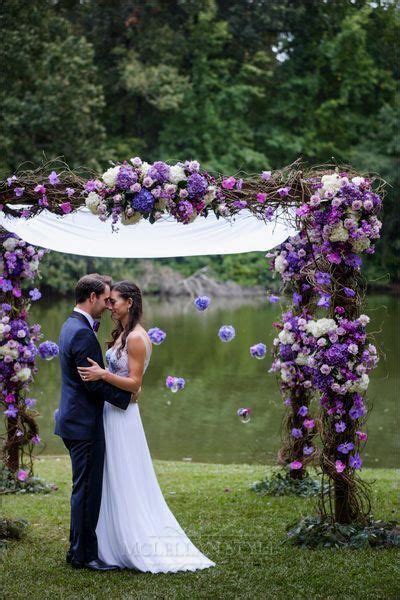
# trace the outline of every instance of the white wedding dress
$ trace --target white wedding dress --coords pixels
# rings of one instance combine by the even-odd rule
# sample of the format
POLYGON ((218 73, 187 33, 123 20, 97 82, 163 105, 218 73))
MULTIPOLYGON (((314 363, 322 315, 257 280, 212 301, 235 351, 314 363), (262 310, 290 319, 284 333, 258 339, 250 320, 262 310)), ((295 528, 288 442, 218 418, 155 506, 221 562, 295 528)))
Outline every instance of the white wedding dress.
MULTIPOLYGON (((103 415, 106 447, 100 514, 96 530, 99 558, 107 563, 144 572, 161 573, 184 571, 193 571, 215 566, 213 562, 200 552, 188 538, 169 508, 160 489, 153 466, 140 415, 138 403, 130 403, 126 411, 105 402, 103 415)), ((109 371, 122 376, 128 376, 128 360, 127 351, 123 350, 119 359, 113 347, 105 353, 109 371)), ((146 358, 144 370, 146 370, 151 357, 151 340, 141 333, 146 345, 146 358)))

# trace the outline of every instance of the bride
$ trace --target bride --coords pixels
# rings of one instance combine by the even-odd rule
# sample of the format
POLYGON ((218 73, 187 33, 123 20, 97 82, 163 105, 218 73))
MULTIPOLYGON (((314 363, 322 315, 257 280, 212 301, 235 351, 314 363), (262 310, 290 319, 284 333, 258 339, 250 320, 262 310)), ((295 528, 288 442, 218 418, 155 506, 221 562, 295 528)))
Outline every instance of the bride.
POLYGON ((200 552, 188 538, 169 508, 163 496, 155 474, 136 399, 141 387, 142 379, 150 360, 152 349, 152 343, 147 333, 140 323, 142 315, 142 298, 140 289, 133 282, 123 281, 112 286, 110 302, 112 317, 117 324, 106 354, 108 369, 102 369, 95 361, 88 359, 92 366, 79 368, 80 375, 87 381, 103 380, 121 389, 132 392, 132 400, 126 411, 119 409, 106 401, 103 414, 106 448, 100 513, 96 531, 100 559, 109 564, 145 572, 157 573, 161 572, 194 571, 216 565, 200 552))

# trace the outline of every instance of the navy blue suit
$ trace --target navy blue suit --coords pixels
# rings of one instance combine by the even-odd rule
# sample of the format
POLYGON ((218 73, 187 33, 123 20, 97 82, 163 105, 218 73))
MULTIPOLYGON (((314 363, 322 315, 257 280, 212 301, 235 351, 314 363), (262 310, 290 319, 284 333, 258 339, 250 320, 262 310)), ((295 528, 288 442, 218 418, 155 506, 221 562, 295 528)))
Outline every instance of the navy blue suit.
POLYGON ((101 348, 89 322, 81 313, 73 312, 62 326, 59 340, 60 358, 62 378, 60 404, 56 419, 55 434, 61 437, 70 454, 72 465, 73 486, 71 498, 70 552, 79 562, 88 562, 98 558, 97 538, 95 533, 100 509, 105 446, 103 422, 103 406, 105 400, 124 410, 128 407, 132 393, 119 389, 101 380, 93 382, 84 382, 79 375, 77 366, 90 366, 86 357, 91 358, 104 368, 101 348))

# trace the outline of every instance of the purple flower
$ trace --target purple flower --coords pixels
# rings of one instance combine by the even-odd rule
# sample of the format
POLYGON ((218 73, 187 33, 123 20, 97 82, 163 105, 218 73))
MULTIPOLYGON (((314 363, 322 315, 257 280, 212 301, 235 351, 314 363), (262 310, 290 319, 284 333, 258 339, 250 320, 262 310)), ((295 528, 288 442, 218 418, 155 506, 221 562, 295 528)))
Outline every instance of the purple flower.
POLYGON ((46 193, 46 189, 44 185, 40 184, 39 184, 34 188, 34 192, 37 193, 44 194, 46 193))
POLYGON ((41 440, 41 439, 39 435, 34 435, 31 439, 30 441, 35 445, 36 445, 40 444, 41 440))
POLYGON ((303 447, 303 454, 307 456, 312 454, 314 450, 314 447, 312 446, 307 446, 307 445, 303 447))
POLYGON ((359 453, 355 453, 354 455, 350 455, 349 457, 349 461, 350 467, 354 468, 355 469, 360 469, 362 465, 362 460, 360 457, 359 453))
POLYGON ((355 295, 355 291, 353 289, 346 287, 344 287, 343 290, 346 296, 349 297, 354 297, 355 295))
POLYGON ((10 304, 4 303, 1 306, 2 310, 5 312, 9 312, 11 311, 12 307, 10 304))
POLYGON ((131 201, 131 207, 136 211, 142 212, 146 213, 151 211, 154 206, 155 200, 153 196, 149 190, 142 188, 139 192, 134 195, 131 201))
POLYGON ((266 345, 262 343, 257 344, 250 347, 250 352, 251 356, 256 358, 258 359, 262 359, 265 357, 266 353, 266 345))
POLYGON ((18 408, 14 405, 10 404, 7 409, 7 410, 4 411, 4 415, 5 415, 10 418, 14 418, 17 416, 18 412, 18 408))
POLYGON ((312 419, 306 419, 303 421, 303 425, 305 428, 310 430, 314 428, 315 424, 315 421, 312 419))
POLYGON ((9 187, 12 185, 12 182, 17 180, 17 178, 14 174, 12 177, 7 178, 7 183, 9 187))
POLYGON ((33 398, 26 398, 25 400, 25 404, 27 408, 31 408, 35 406, 37 402, 37 400, 33 398))
POLYGON ((170 389, 171 391, 175 393, 178 391, 183 389, 185 385, 185 380, 182 378, 171 376, 167 376, 166 381, 166 387, 170 389))
POLYGON ((293 303, 296 307, 297 306, 301 303, 302 299, 302 295, 296 292, 294 292, 293 295, 292 300, 293 298, 293 303))
POLYGON ((278 303, 280 301, 280 297, 275 295, 270 294, 268 298, 269 302, 272 303, 278 303))
POLYGON ((329 285, 331 281, 331 277, 329 273, 325 272, 317 271, 315 274, 315 280, 321 285, 329 285))
POLYGON ((302 464, 300 461, 293 461, 289 464, 289 468, 292 470, 297 470, 301 469, 303 465, 302 464))
POLYGON ((23 187, 18 187, 14 188, 15 197, 21 197, 23 195, 25 188, 23 187))
POLYGON ((317 303, 317 307, 318 306, 325 308, 329 308, 331 300, 331 295, 329 294, 322 294, 320 297, 320 298, 317 303))
POLYGON ((354 444, 351 442, 347 442, 340 444, 337 448, 338 452, 342 453, 343 454, 347 454, 352 450, 354 449, 354 444))
POLYGON ((232 189, 234 188, 236 183, 236 179, 232 176, 231 177, 224 179, 221 184, 222 188, 227 189, 232 189))
POLYGON ((271 178, 271 171, 263 171, 260 176, 262 180, 267 181, 271 178))
POLYGON ((68 198, 69 198, 74 195, 75 191, 75 189, 73 188, 67 187, 65 191, 66 191, 68 198))
POLYGON ((42 343, 41 343, 38 348, 40 357, 44 360, 51 360, 56 356, 58 355, 59 351, 57 344, 51 341, 46 341, 42 343))
POLYGON ((20 469, 17 474, 17 478, 18 480, 23 482, 24 481, 27 479, 29 474, 28 471, 20 469))
POLYGON ((290 190, 290 187, 283 187, 278 189, 278 194, 282 197, 283 197, 287 196, 290 190))
POLYGON ((33 288, 35 289, 29 291, 29 296, 31 297, 32 301, 39 301, 42 296, 41 292, 36 288, 33 288))
POLYGON ((177 208, 177 219, 182 222, 187 224, 188 223, 189 223, 192 216, 194 212, 194 208, 190 201, 184 200, 183 200, 178 203, 177 208))
POLYGON ((336 432, 340 433, 346 430, 346 426, 345 422, 341 421, 340 421, 336 423, 335 422, 335 426, 336 432))
POLYGON ((305 417, 308 413, 308 407, 303 405, 303 406, 300 407, 297 413, 300 416, 305 417))
POLYGON ((95 180, 89 180, 85 183, 84 187, 85 191, 89 192, 94 191, 97 189, 97 184, 95 180))
POLYGON ((161 161, 157 161, 152 165, 148 171, 147 175, 151 177, 155 181, 159 183, 163 183, 169 180, 170 172, 170 166, 165 163, 161 161))
POLYGON ((206 192, 208 184, 206 179, 198 173, 194 172, 188 179, 187 186, 188 193, 190 198, 194 198, 202 195, 206 192))
POLYGON ((148 330, 148 334, 153 345, 159 345, 165 340, 166 336, 166 333, 160 329, 156 327, 155 327, 148 330))
POLYGON ((137 182, 137 175, 130 166, 126 167, 125 166, 121 166, 118 172, 116 181, 116 185, 119 189, 124 190, 129 190, 130 186, 137 182))
POLYGON ((194 300, 194 304, 197 309, 197 310, 202 311, 206 310, 208 307, 210 303, 210 298, 207 296, 200 296, 202 297, 198 297, 194 300))
POLYGON ((335 464, 335 468, 338 473, 340 473, 344 471, 346 467, 346 466, 342 461, 338 460, 336 460, 335 464))
POLYGON ((219 330, 218 335, 221 341, 224 342, 230 342, 235 336, 236 335, 234 327, 230 325, 223 325, 219 330))
POLYGON ((55 185, 60 183, 60 181, 58 175, 55 171, 52 171, 48 177, 50 184, 55 185))
POLYGON ((291 433, 292 437, 298 439, 303 437, 303 433, 302 433, 301 429, 297 428, 292 428, 291 433))
POLYGON ((60 203, 60 207, 62 211, 65 214, 70 214, 68 213, 72 212, 72 206, 70 202, 65 202, 61 204, 60 203))

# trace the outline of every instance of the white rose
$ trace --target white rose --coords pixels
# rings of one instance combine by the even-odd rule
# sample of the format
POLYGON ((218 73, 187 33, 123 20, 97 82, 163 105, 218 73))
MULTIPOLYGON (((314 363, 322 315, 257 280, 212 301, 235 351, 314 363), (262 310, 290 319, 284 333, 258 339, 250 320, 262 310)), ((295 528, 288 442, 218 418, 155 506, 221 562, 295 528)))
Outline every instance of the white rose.
POLYGON ((17 375, 18 380, 22 382, 25 382, 29 380, 31 376, 31 369, 26 367, 20 370, 17 375))
POLYGON ((347 230, 344 226, 342 221, 340 221, 332 230, 329 236, 329 240, 333 242, 336 242, 347 241, 349 237, 349 234, 347 230))
POLYGON ((276 272, 282 273, 284 272, 288 264, 287 260, 284 258, 282 254, 279 254, 275 259, 274 264, 274 268, 276 272))
POLYGON ((364 373, 361 377, 361 378, 355 381, 349 382, 347 383, 347 387, 348 391, 353 392, 362 392, 366 391, 369 385, 369 377, 368 375, 364 373))
POLYGON ((4 247, 6 251, 13 252, 18 245, 18 239, 11 237, 9 238, 7 238, 3 243, 3 247, 4 247))
POLYGON ((336 173, 329 175, 325 175, 321 177, 321 182, 324 186, 320 189, 320 193, 323 197, 326 192, 331 192, 335 193, 339 190, 343 183, 343 179, 336 173))
POLYGON ((88 195, 85 202, 86 206, 93 214, 97 214, 97 210, 99 205, 101 201, 101 197, 95 192, 93 191, 88 194, 88 195))
POLYGON ((216 186, 210 185, 209 187, 208 185, 207 191, 204 197, 204 201, 208 204, 212 202, 215 199, 216 195, 216 186))
POLYGON ((355 186, 360 186, 361 184, 365 182, 365 178, 361 177, 353 177, 351 180, 353 184, 357 185, 355 186))
POLYGON ((300 352, 295 360, 295 363, 299 365, 307 365, 309 361, 309 357, 301 353, 300 352))
POLYGON ((151 165, 147 162, 144 161, 140 167, 141 175, 142 173, 143 179, 147 174, 148 172, 151 167, 151 165))
MULTIPOLYGON (((360 325, 366 326, 370 322, 370 318, 366 315, 365 314, 361 314, 358 319, 358 321, 362 324, 360 325)), ((371 345, 375 352, 376 354, 376 347, 371 345)))
POLYGON ((310 333, 315 337, 320 337, 324 335, 337 329, 337 325, 333 319, 323 318, 316 321, 312 320, 307 323, 306 329, 310 333))
POLYGON ((118 166, 114 167, 110 167, 107 171, 103 173, 102 178, 105 183, 108 187, 114 187, 116 182, 120 167, 118 166))
POLYGON ((177 165, 175 165, 170 167, 169 180, 171 183, 176 184, 187 179, 187 177, 184 170, 181 166, 177 165))

